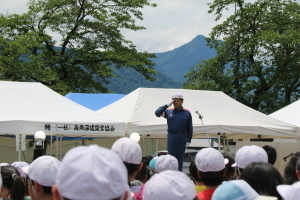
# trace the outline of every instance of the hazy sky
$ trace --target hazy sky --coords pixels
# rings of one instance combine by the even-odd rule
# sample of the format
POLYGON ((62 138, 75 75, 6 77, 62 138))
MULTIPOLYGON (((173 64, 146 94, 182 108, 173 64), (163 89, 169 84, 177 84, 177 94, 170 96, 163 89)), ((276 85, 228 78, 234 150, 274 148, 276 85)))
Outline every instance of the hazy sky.
MULTIPOLYGON (((202 35, 207 36, 213 27, 222 21, 214 22, 215 16, 212 14, 207 14, 208 8, 207 3, 212 2, 212 0, 152 0, 151 2, 156 3, 157 7, 153 8, 151 7, 147 7, 142 10, 144 19, 143 21, 137 21, 136 24, 146 27, 146 30, 134 31, 123 30, 122 32, 126 39, 134 42, 139 51, 147 51, 153 53, 165 52, 171 50, 189 42, 198 35, 202 35)), ((7 13, 11 14, 16 13, 20 14, 27 10, 26 3, 30 0, 0 0, 1 4, 0 9, 0 13, 7 13)), ((255 0, 247 0, 251 2, 255 0)), ((300 2, 300 0, 296 1, 300 2)))

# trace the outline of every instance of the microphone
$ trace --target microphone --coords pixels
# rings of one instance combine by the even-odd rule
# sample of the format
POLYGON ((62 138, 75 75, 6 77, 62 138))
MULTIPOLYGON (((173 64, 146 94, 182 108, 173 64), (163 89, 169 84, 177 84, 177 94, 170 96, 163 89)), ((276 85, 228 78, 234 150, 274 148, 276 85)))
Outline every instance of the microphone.
POLYGON ((293 156, 295 154, 291 153, 290 155, 284 157, 283 159, 285 162, 287 158, 293 156))
POLYGON ((199 116, 200 119, 204 118, 203 117, 197 110, 196 112, 199 116))

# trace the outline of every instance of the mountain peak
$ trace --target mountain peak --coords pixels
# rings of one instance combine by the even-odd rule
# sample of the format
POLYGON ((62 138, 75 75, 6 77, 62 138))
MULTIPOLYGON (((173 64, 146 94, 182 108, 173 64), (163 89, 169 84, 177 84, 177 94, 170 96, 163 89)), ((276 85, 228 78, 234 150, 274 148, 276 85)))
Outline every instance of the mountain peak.
POLYGON ((207 44, 206 37, 202 35, 197 35, 193 40, 171 51, 156 54, 157 58, 153 59, 156 64, 155 69, 165 74, 170 77, 174 80, 182 82, 186 81, 185 80, 184 75, 189 71, 191 67, 195 67, 200 61, 205 60, 212 58, 216 56, 216 50, 212 49, 205 44, 207 44))

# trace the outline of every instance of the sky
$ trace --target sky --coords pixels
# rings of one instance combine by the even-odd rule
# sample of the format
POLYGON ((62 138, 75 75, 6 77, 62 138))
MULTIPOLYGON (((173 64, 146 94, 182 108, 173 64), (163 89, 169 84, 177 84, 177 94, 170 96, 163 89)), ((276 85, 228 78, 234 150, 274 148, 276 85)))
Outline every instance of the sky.
MULTIPOLYGON (((146 30, 133 31, 127 30, 122 30, 122 33, 125 37, 125 39, 132 41, 136 46, 139 51, 146 51, 152 53, 159 53, 169 51, 179 47, 189 42, 198 35, 203 35, 207 37, 211 31, 213 27, 222 22, 225 18, 229 16, 230 11, 224 14, 224 17, 219 21, 215 21, 215 16, 208 13, 208 7, 207 3, 210 3, 214 0, 152 0, 151 2, 157 4, 157 7, 146 7, 142 9, 144 21, 137 20, 136 25, 144 26, 146 30)), ((0 13, 7 14, 5 13, 12 14, 16 13, 19 14, 26 12, 27 8, 26 3, 30 0, 0 0, 1 4, 0 9, 0 13)), ((252 2, 255 0, 247 0, 252 2)), ((300 3, 300 0, 296 1, 300 3)))

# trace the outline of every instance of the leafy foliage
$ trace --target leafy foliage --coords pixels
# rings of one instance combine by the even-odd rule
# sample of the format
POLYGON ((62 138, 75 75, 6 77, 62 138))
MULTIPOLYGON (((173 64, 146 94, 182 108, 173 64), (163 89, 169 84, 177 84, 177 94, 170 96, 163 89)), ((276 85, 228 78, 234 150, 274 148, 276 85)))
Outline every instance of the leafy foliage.
POLYGON ((246 3, 242 0, 226 0, 228 1, 215 0, 210 6, 209 12, 216 14, 216 21, 222 16, 222 12, 230 7, 235 6, 235 12, 222 23, 214 27, 207 40, 210 47, 217 50, 217 57, 202 62, 196 67, 191 70, 186 76, 188 79, 184 86, 186 88, 210 90, 221 90, 237 100, 255 109, 266 113, 270 113, 293 101, 297 100, 299 96, 300 76, 300 71, 299 67, 300 59, 300 53, 299 49, 300 43, 300 5, 293 1, 289 0, 260 0, 253 3, 246 3), (217 40, 222 36, 224 41, 217 40))
POLYGON ((15 14, 6 16, 0 15, 0 80, 23 81, 38 81, 48 86, 59 93, 64 94, 71 92, 109 92, 105 86, 114 75, 111 66, 118 68, 131 68, 143 75, 147 79, 152 81, 155 79, 151 76, 156 73, 153 68, 154 64, 150 59, 155 57, 155 55, 147 52, 138 52, 136 48, 131 41, 126 40, 120 32, 122 28, 138 31, 145 27, 135 26, 134 17, 142 20, 142 14, 139 9, 145 6, 156 6, 155 4, 151 4, 149 0, 71 0, 31 0, 28 5, 29 10, 27 13, 20 15, 15 14), (56 49, 55 45, 61 47, 56 49))

